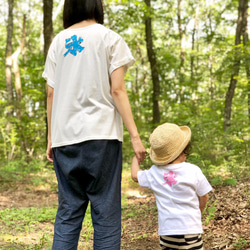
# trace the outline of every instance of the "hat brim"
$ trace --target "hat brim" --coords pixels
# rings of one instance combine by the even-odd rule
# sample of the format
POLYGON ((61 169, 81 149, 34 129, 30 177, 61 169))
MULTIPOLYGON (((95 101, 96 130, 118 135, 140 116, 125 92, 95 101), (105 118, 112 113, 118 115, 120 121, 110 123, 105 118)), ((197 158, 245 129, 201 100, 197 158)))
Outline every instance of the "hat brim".
POLYGON ((150 157, 152 161, 154 164, 162 166, 172 162, 173 161, 180 155, 188 144, 191 138, 191 131, 189 127, 185 126, 181 126, 179 127, 184 134, 184 139, 183 143, 179 146, 178 150, 177 150, 170 156, 164 157, 166 158, 161 158, 157 157, 157 156, 151 146, 150 151, 150 157))

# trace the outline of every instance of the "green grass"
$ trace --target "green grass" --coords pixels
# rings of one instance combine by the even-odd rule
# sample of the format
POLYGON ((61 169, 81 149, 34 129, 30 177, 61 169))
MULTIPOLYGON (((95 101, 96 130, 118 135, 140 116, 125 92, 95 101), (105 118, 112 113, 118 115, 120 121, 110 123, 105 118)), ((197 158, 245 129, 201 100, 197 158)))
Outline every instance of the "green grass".
MULTIPOLYGON (((44 249, 42 250, 51 249, 53 236, 53 227, 57 209, 56 202, 52 206, 40 207, 31 207, 21 208, 13 207, 0 210, 0 249, 33 249, 37 250, 44 249)), ((42 174, 28 175, 26 177, 25 191, 30 191, 34 186, 39 187, 40 186, 48 188, 50 184, 49 190, 54 191, 55 185, 50 176, 52 174, 51 170, 44 170, 42 174)), ((146 218, 148 214, 147 212, 156 212, 156 207, 154 211, 144 205, 140 205, 132 204, 128 206, 126 194, 122 194, 122 219, 141 217, 141 216, 146 218)), ((92 249, 93 227, 91 218, 90 205, 89 205, 86 212, 83 224, 79 243, 79 247, 84 247, 80 249, 92 249)), ((129 181, 122 184, 128 187, 134 183, 129 181)), ((11 188, 15 189, 15 182, 11 183, 11 188)), ((3 190, 7 190, 6 186, 3 190)))
POLYGON ((50 208, 52 207, 46 208, 47 207, 41 208, 36 208, 32 207, 30 208, 7 208, 3 210, 0 210, 0 220, 1 220, 3 224, 1 225, 4 227, 4 231, 10 232, 11 230, 15 229, 15 231, 20 232, 26 231, 26 227, 32 228, 32 226, 37 224, 41 222, 49 222, 54 223, 56 212, 56 208, 50 208))
MULTIPOLYGON (((53 236, 53 226, 57 210, 56 199, 54 205, 48 205, 45 207, 29 207, 23 208, 11 207, 0 210, 0 249, 8 250, 20 249, 24 250, 28 249, 43 250, 51 249, 53 236)), ((49 192, 54 192, 57 188, 54 171, 50 168, 44 168, 35 166, 33 169, 40 169, 40 171, 35 171, 34 173, 26 171, 26 165, 22 166, 26 173, 19 174, 18 169, 18 164, 11 164, 11 170, 6 167, 4 173, 4 179, 2 175, 1 191, 14 190, 18 187, 18 192, 22 191, 21 186, 18 184, 24 185, 24 189, 29 191, 41 187, 49 192)), ((127 195, 124 193, 122 196, 122 219, 125 221, 130 218, 141 218, 148 220, 149 215, 157 217, 157 211, 156 206, 148 206, 145 204, 128 203, 127 195)), ((92 249, 93 228, 89 206, 87 210, 83 224, 79 244, 80 249, 92 249)), ((212 174, 219 168, 212 168, 207 170, 212 178, 212 184, 217 185, 225 184, 230 185, 236 185, 236 179, 231 176, 225 175, 216 176, 212 174)), ((123 180, 122 184, 124 189, 136 189, 138 185, 131 181, 129 166, 123 170, 123 180)), ((216 210, 215 202, 212 204, 208 204, 204 219, 205 224, 207 224, 214 218, 216 210)), ((238 249, 246 244, 245 239, 240 239, 235 244, 235 248, 238 249)), ((249 195, 249 190, 245 188, 244 192, 249 195)), ((123 226, 123 230, 127 229, 125 223, 123 226)), ((143 233, 142 238, 147 237, 143 233)))
POLYGON ((242 249, 248 245, 249 241, 248 241, 243 238, 239 238, 237 242, 231 245, 234 247, 232 248, 236 250, 237 248, 238 250, 242 249))
MULTIPOLYGON (((0 211, 1 230, 0 237, 4 241, 7 248, 3 249, 37 249, 35 250, 50 248, 52 243, 53 224, 55 219, 57 208, 53 207, 36 208, 32 207, 30 208, 7 208, 0 211), (29 243, 26 244, 24 238, 28 238, 29 243), (35 238, 33 238, 28 235, 35 235, 35 238), (47 233, 42 233, 44 231, 47 233)), ((83 223, 83 227, 81 235, 81 241, 84 242, 84 241, 88 242, 92 236, 93 230, 90 212, 90 205, 87 210, 85 218, 83 223)), ((1 243, 0 248, 1 250, 1 243)))
POLYGON ((0 237, 5 244, 3 249, 36 249, 34 250, 50 248, 51 244, 51 238, 52 236, 51 231, 55 218, 56 212, 56 208, 52 207, 48 207, 40 208, 30 207, 32 208, 7 208, 0 211, 1 230, 0 237))

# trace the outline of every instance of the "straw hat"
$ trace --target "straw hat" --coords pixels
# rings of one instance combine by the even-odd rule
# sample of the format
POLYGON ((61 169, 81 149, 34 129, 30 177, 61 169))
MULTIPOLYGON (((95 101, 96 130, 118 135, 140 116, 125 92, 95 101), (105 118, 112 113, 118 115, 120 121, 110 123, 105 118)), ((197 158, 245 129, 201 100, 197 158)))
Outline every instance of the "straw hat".
POLYGON ((157 165, 165 165, 175 160, 183 151, 188 144, 190 140, 191 136, 191 131, 189 127, 185 126, 180 126, 180 127, 175 124, 170 123, 166 123, 159 126, 155 129, 151 135, 149 140, 151 145, 150 152, 150 157, 153 163, 157 165))

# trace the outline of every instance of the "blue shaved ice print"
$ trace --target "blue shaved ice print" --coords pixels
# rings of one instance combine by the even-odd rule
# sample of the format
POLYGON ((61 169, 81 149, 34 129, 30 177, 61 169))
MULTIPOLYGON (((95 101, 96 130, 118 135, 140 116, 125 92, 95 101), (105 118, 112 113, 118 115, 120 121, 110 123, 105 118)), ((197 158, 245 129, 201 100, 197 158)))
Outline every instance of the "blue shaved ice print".
POLYGON ((84 49, 85 48, 80 45, 83 41, 84 40, 80 37, 77 41, 77 37, 76 35, 72 35, 74 36, 70 36, 72 37, 70 38, 65 39, 66 45, 65 43, 65 48, 69 50, 64 54, 64 57, 67 56, 68 53, 70 53, 75 56, 76 56, 78 51, 80 54, 84 49))

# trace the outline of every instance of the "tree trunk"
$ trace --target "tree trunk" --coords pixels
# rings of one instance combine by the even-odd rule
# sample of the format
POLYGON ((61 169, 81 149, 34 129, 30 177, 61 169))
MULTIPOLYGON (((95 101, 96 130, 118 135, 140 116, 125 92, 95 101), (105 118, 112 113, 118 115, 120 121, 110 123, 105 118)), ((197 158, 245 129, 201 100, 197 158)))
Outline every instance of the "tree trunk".
POLYGON ((195 43, 195 37, 196 31, 197 17, 195 17, 194 28, 193 26, 192 33, 192 50, 190 58, 190 65, 191 77, 191 81, 194 81, 194 63, 195 55, 194 57, 195 43))
POLYGON ((9 5, 8 12, 8 16, 7 35, 6 49, 5 58, 5 78, 7 93, 8 112, 8 116, 13 116, 14 109, 13 108, 13 103, 14 99, 13 94, 13 87, 11 70, 12 66, 12 57, 11 59, 12 51, 12 47, 13 27, 13 8, 14 0, 8 0, 8 7, 9 5))
POLYGON ((185 82, 185 50, 183 45, 184 41, 184 36, 186 32, 186 28, 183 24, 182 17, 182 0, 177 0, 177 18, 179 34, 179 40, 180 56, 179 73, 178 71, 179 77, 179 82, 177 94, 177 101, 182 103, 183 102, 185 101, 184 94, 185 86, 184 88, 185 82))
POLYGON ((21 121, 22 115, 22 103, 21 105, 22 97, 22 91, 21 76, 18 62, 18 58, 20 54, 24 49, 25 45, 26 29, 26 15, 23 16, 22 34, 21 41, 18 47, 14 53, 12 54, 12 58, 13 70, 15 81, 15 91, 16 95, 15 104, 15 108, 16 116, 19 122, 20 123, 18 127, 20 141, 21 151, 27 153, 26 146, 26 138, 24 137, 22 132, 23 128, 21 121))
POLYGON ((190 68, 191 74, 190 76, 192 84, 193 87, 192 87, 194 91, 197 89, 198 85, 196 77, 197 72, 196 71, 195 59, 196 57, 196 61, 198 57, 194 55, 198 52, 198 42, 197 45, 197 50, 195 51, 196 40, 195 37, 197 33, 197 28, 199 20, 198 21, 199 8, 199 4, 196 5, 198 6, 194 5, 193 4, 192 8, 194 15, 194 25, 192 31, 192 51, 190 57, 190 68))
MULTIPOLYGON (((153 124, 155 125, 159 123, 160 123, 160 109, 159 105, 160 87, 159 77, 157 65, 156 56, 153 46, 152 31, 152 21, 150 15, 150 14, 146 14, 145 23, 146 39, 146 43, 148 58, 150 63, 151 71, 153 86, 153 124)), ((149 9, 151 14, 151 1, 152 0, 144 0, 149 9)))
POLYGON ((226 131, 231 124, 231 117, 232 103, 236 86, 237 84, 237 79, 239 75, 241 59, 240 53, 241 49, 238 45, 241 43, 241 37, 243 25, 243 23, 244 7, 247 0, 239 0, 238 15, 237 25, 236 29, 235 42, 234 61, 232 71, 231 78, 228 90, 227 90, 225 103, 224 118, 224 131, 226 131))
POLYGON ((19 121, 21 120, 21 107, 22 91, 21 78, 20 71, 18 63, 18 57, 19 55, 23 50, 25 46, 26 27, 26 14, 25 16, 24 14, 23 19, 22 36, 20 44, 16 50, 12 55, 13 73, 14 73, 15 81, 16 99, 16 103, 15 108, 16 106, 16 114, 19 121))
POLYGON ((209 80, 210 84, 209 89, 210 95, 210 99, 213 100, 215 95, 215 89, 213 73, 213 50, 212 41, 213 37, 214 36, 210 35, 214 33, 213 28, 213 24, 212 26, 213 21, 211 17, 212 15, 211 10, 210 8, 208 15, 208 19, 209 23, 210 31, 209 37, 207 38, 208 42, 207 47, 208 45, 209 55, 208 61, 209 75, 209 80))
POLYGON ((182 27, 181 12, 181 4, 182 0, 178 0, 178 11, 177 15, 178 21, 179 37, 180 49, 180 72, 179 70, 180 78, 180 83, 183 83, 184 81, 184 68, 185 56, 185 52, 183 46, 184 32, 182 27))
POLYGON ((44 58, 46 59, 47 54, 51 43, 53 38, 53 20, 52 22, 53 14, 53 0, 43 0, 43 10, 44 16, 43 20, 44 32, 44 58))
MULTIPOLYGON (((43 0, 43 21, 44 39, 44 57, 46 61, 46 59, 50 45, 53 39, 53 0, 43 0)), ((47 89, 45 84, 44 93, 44 103, 45 111, 47 108, 47 89)), ((45 114, 46 132, 46 148, 47 146, 47 134, 48 130, 47 121, 47 117, 45 114)))
POLYGON ((248 25, 248 0, 246 0, 244 1, 243 12, 244 12, 243 17, 243 26, 242 30, 244 49, 244 56, 245 66, 247 78, 248 83, 247 84, 248 102, 248 120, 250 124, 250 59, 249 48, 248 25))

